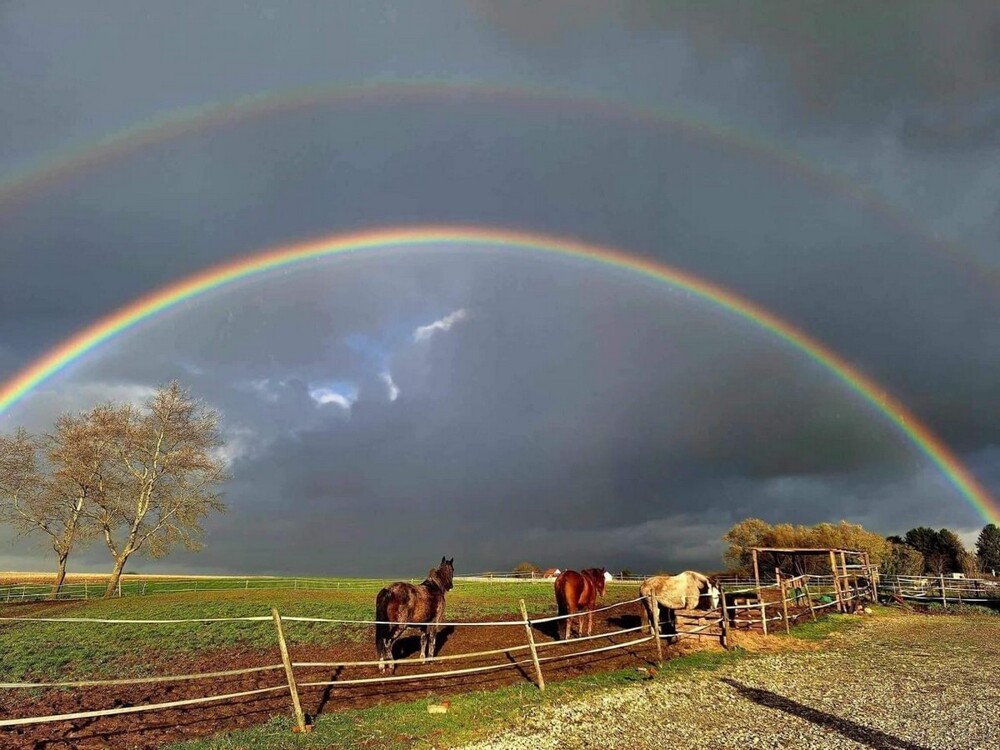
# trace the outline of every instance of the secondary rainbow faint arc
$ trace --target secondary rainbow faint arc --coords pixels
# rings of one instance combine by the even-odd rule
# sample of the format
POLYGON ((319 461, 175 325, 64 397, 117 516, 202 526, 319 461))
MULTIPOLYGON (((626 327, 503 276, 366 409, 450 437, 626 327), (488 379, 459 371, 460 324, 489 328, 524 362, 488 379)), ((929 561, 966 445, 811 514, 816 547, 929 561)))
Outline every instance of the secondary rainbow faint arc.
POLYGON ((261 92, 223 103, 213 102, 171 110, 91 142, 56 153, 29 164, 0 179, 0 220, 5 205, 44 187, 116 157, 181 136, 258 117, 315 106, 382 100, 391 101, 420 100, 431 97, 461 97, 579 108, 580 112, 644 121, 659 127, 671 128, 770 161, 821 187, 857 200, 896 229, 917 238, 926 247, 967 263, 970 282, 1000 282, 1000 271, 988 265, 957 243, 941 240, 924 227, 918 228, 917 220, 872 191, 850 182, 845 176, 824 169, 784 145, 759 136, 746 134, 730 126, 702 121, 690 115, 599 96, 589 92, 547 88, 535 85, 514 85, 472 80, 406 79, 385 78, 362 85, 324 86, 261 92))
POLYGON ((683 289, 769 331, 836 375, 843 383, 883 414, 942 471, 952 484, 988 522, 1000 522, 1000 507, 950 450, 897 399, 828 348, 756 304, 724 288, 680 270, 618 250, 553 235, 475 226, 415 226, 367 230, 278 247, 207 269, 140 298, 101 319, 60 344, 0 387, 0 415, 40 384, 116 334, 179 303, 232 282, 305 261, 396 246, 413 247, 462 243, 495 248, 516 249, 587 260, 601 265, 625 270, 683 289))

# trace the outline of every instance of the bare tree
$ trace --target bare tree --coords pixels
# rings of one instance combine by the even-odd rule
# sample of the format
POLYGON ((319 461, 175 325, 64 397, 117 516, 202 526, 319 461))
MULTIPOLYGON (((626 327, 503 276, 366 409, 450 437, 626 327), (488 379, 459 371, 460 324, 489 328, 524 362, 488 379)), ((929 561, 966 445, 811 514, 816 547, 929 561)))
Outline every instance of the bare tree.
POLYGON ((57 558, 57 570, 51 596, 57 596, 65 580, 68 557, 76 544, 90 542, 97 528, 90 523, 85 511, 97 488, 102 467, 103 453, 99 438, 92 432, 89 415, 78 416, 62 415, 57 421, 55 433, 39 440, 20 428, 12 438, 0 437, 0 519, 11 523, 21 534, 46 533, 57 558))
POLYGON ((108 407, 102 415, 102 431, 109 435, 109 471, 102 476, 102 483, 89 512, 97 524, 114 559, 114 566, 104 596, 112 596, 130 555, 141 551, 154 558, 166 555, 177 543, 191 549, 200 549, 201 520, 213 511, 223 512, 225 507, 215 489, 227 477, 218 426, 218 414, 192 398, 177 382, 159 388, 142 408, 129 404, 108 407))

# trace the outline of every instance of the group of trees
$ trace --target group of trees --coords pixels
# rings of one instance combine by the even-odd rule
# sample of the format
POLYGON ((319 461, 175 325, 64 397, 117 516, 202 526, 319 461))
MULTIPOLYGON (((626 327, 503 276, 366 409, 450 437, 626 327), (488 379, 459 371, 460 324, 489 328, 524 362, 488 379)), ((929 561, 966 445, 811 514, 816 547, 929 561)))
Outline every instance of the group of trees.
MULTIPOLYGON (((960 538, 949 529, 913 528, 903 536, 884 537, 866 530, 862 526, 842 521, 838 524, 821 523, 811 527, 788 524, 770 524, 760 519, 750 518, 735 524, 722 539, 729 544, 723 557, 730 571, 746 574, 752 572, 751 547, 804 548, 842 548, 868 552, 872 563, 878 565, 883 574, 900 575, 944 574, 959 572, 971 577, 986 573, 1000 572, 1000 529, 994 524, 985 525, 979 536, 974 554, 966 550, 960 538)), ((826 560, 772 552, 763 563, 796 574, 810 572, 825 572, 829 564, 826 560)))
POLYGON ((201 521, 211 513, 225 511, 216 487, 227 478, 217 413, 192 398, 176 381, 158 388, 143 405, 104 403, 82 413, 60 415, 51 433, 35 437, 21 428, 12 436, 0 436, 0 519, 16 528, 20 534, 42 535, 55 554, 58 566, 53 591, 56 595, 64 582, 70 552, 101 539, 114 561, 105 596, 111 595, 129 558, 137 552, 160 558, 180 543, 191 550, 200 548, 201 521))
POLYGON ((1000 570, 1000 528, 995 524, 988 524, 981 531, 977 540, 975 553, 968 551, 958 536, 947 528, 936 530, 926 527, 917 527, 909 530, 903 537, 892 536, 887 539, 895 545, 910 550, 919 565, 914 564, 915 574, 927 573, 937 575, 960 572, 972 578, 986 572, 991 575, 1000 570))
MULTIPOLYGON (((865 530, 862 526, 842 521, 838 524, 822 523, 812 526, 785 524, 770 524, 760 519, 750 518, 735 524, 722 538, 728 545, 723 558, 729 570, 742 574, 751 574, 753 569, 750 549, 756 547, 799 548, 832 548, 849 549, 868 552, 872 563, 880 566, 891 551, 890 544, 883 536, 865 530)), ((781 553, 767 554, 762 562, 765 566, 778 567, 787 573, 798 575, 806 573, 828 573, 830 564, 828 558, 797 556, 781 553)))

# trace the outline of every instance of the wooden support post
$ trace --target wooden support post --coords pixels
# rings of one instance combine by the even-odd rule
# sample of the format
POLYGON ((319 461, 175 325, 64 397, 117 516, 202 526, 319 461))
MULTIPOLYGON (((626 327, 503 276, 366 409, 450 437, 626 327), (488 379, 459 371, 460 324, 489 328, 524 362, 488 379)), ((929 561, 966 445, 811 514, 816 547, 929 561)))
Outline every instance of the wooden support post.
POLYGON ((780 568, 775 569, 779 593, 781 597, 786 634, 790 634, 790 626, 788 620, 788 616, 786 583, 782 578, 780 568))
POLYGON ((842 588, 844 612, 853 611, 853 597, 849 600, 848 595, 851 590, 849 574, 848 575, 847 566, 846 555, 844 551, 840 551, 839 555, 841 563, 841 569, 843 577, 844 585, 842 588))
POLYGON ((296 685, 291 661, 284 636, 280 616, 276 608, 272 608, 272 614, 276 629, 281 654, 292 699, 298 731, 303 733, 307 731, 304 715, 302 711, 296 685))
POLYGON ((752 558, 754 571, 756 592, 758 597, 758 603, 760 608, 762 620, 762 630, 764 635, 768 635, 768 630, 766 612, 766 606, 761 590, 759 569, 758 550, 752 549, 752 558))
POLYGON ((839 574, 836 561, 836 555, 834 551, 830 550, 829 555, 835 591, 835 598, 838 611, 843 613, 844 609, 841 594, 841 590, 839 574))
POLYGON ((942 573, 940 576, 940 587, 941 591, 942 605, 946 607, 947 605, 947 601, 945 589, 944 576, 942 573))
POLYGON ((659 609, 659 605, 654 595, 648 598, 651 609, 654 634, 657 649, 658 659, 658 664, 662 664, 663 660, 660 628, 659 609))
POLYGON ((869 553, 865 551, 864 559, 871 589, 872 600, 874 603, 878 603, 878 569, 872 567, 869 553))
POLYGON ((806 597, 807 602, 812 620, 816 621, 817 617, 816 616, 814 607, 808 585, 808 579, 803 577, 803 585, 806 597))
POLYGON ((729 620, 727 608, 725 590, 720 584, 719 587, 721 610, 721 632, 720 643, 725 650, 729 651, 729 620))
POLYGON ((528 618, 524 598, 519 600, 521 612, 526 630, 530 651, 536 672, 539 690, 544 692, 545 686, 544 679, 538 658, 530 622, 528 618))

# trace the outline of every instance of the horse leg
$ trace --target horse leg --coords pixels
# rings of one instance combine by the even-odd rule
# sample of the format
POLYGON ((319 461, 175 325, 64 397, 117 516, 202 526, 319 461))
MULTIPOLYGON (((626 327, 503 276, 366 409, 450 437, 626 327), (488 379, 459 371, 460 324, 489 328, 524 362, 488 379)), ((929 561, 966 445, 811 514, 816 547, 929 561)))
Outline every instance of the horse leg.
POLYGON ((395 674, 396 665, 393 651, 395 644, 405 630, 405 627, 395 626, 386 642, 386 653, 388 657, 388 667, 387 667, 389 674, 395 674))
POLYGON ((640 613, 641 631, 639 632, 644 632, 648 628, 650 635, 653 635, 653 614, 650 610, 650 602, 648 597, 643 597, 641 600, 641 609, 640 613))
POLYGON ((589 607, 588 612, 588 630, 587 634, 588 636, 592 635, 593 615, 593 609, 589 607))
POLYGON ((676 610, 672 609, 669 609, 668 621, 669 623, 672 636, 670 642, 672 644, 676 643, 679 639, 677 632, 677 617, 676 610))
POLYGON ((430 625, 421 627, 420 644, 420 657, 421 663, 425 663, 427 655, 430 625))
POLYGON ((388 626, 388 634, 382 636, 378 644, 379 648, 379 663, 378 668, 380 673, 384 673, 388 670, 391 674, 393 670, 393 647, 395 640, 394 633, 396 626, 388 626))
POLYGON ((428 657, 435 657, 436 647, 437 623, 432 623, 427 627, 428 635, 428 657))

